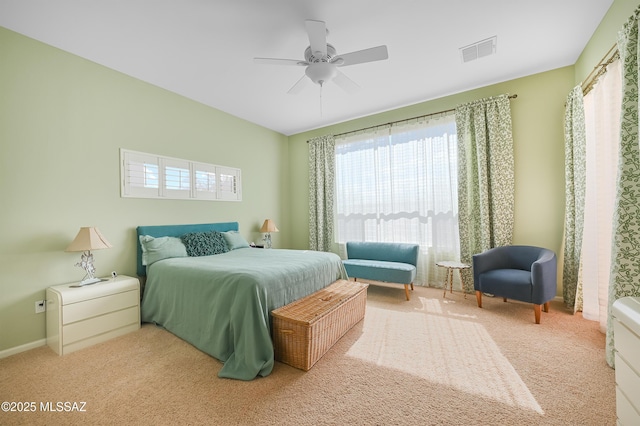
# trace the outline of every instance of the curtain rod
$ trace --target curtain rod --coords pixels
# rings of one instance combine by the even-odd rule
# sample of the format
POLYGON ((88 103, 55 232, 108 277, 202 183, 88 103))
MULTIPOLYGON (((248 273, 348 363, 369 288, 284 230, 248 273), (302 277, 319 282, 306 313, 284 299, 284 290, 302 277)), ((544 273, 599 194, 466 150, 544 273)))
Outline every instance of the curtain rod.
POLYGON ((609 65, 619 57, 619 52, 615 43, 598 63, 589 74, 585 79, 586 80, 582 83, 583 95, 585 95, 592 89, 599 79, 606 71, 607 66, 609 65))
MULTIPOLYGON (((455 109, 448 109, 441 111, 432 113, 413 117, 405 119, 390 122, 368 127, 363 128, 356 130, 335 134, 334 137, 342 136, 358 132, 388 125, 391 126, 395 124, 406 122, 411 120, 425 118, 436 115, 440 114, 444 114, 455 111, 455 109)), ((519 95, 516 94, 508 96, 509 99, 515 99, 519 95)))

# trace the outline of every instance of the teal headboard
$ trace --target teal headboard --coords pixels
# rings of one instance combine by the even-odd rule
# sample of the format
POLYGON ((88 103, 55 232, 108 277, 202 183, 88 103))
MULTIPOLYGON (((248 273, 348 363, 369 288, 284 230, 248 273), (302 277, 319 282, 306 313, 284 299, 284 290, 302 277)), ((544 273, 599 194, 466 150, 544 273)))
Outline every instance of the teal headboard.
POLYGON ((179 237, 187 233, 212 231, 212 230, 221 232, 230 231, 239 231, 238 222, 222 222, 220 223, 192 224, 172 225, 164 225, 142 226, 137 227, 136 243, 137 247, 137 275, 141 277, 146 276, 146 266, 142 265, 142 251, 139 238, 142 235, 148 235, 154 237, 161 237, 166 236, 179 237))

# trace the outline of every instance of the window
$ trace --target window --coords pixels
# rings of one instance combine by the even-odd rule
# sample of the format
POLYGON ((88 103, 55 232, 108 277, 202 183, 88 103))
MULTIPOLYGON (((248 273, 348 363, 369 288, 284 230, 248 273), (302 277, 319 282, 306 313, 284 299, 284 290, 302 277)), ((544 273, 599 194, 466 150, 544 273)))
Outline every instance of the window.
POLYGON ((418 243, 421 248, 421 262, 418 269, 419 281, 434 279, 435 262, 444 259, 457 259, 459 255, 459 243, 457 197, 457 137, 454 116, 450 115, 436 119, 408 122, 401 125, 380 127, 370 131, 336 139, 336 171, 335 226, 338 243, 343 244, 349 241, 373 241, 418 243))
POLYGON ((121 149, 121 197, 211 200, 241 201, 241 174, 239 169, 166 157, 121 149))
POLYGON ((216 166, 202 163, 194 163, 195 183, 194 187, 196 192, 196 198, 201 199, 217 200, 217 181, 216 166))
POLYGON ((231 200, 237 197, 239 189, 239 170, 231 168, 225 167, 217 167, 217 174, 219 182, 218 186, 219 194, 219 199, 227 200, 231 200))
POLYGON ((159 175, 159 157, 140 153, 121 151, 122 162, 121 171, 123 185, 126 182, 126 188, 123 186, 122 196, 139 197, 155 197, 159 196, 159 184, 160 180, 159 175), (126 160, 126 167, 124 162, 126 160))
POLYGON ((160 158, 160 170, 164 172, 163 184, 160 193, 163 197, 175 199, 180 198, 191 199, 191 189, 190 164, 188 161, 172 159, 168 158, 160 158))

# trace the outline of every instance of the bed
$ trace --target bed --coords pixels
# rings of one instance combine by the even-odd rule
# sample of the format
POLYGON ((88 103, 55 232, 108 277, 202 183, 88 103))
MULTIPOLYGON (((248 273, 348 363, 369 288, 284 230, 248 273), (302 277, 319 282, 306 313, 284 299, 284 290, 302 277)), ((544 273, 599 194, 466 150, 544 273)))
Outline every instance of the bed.
POLYGON ((346 279, 346 274, 340 258, 336 254, 317 251, 251 248, 239 234, 237 222, 138 227, 138 260, 137 267, 138 275, 146 278, 141 309, 141 321, 157 324, 224 363, 218 377, 249 380, 270 374, 274 364, 274 355, 271 337, 271 311, 319 290, 338 279, 346 279), (229 243, 230 251, 213 255, 188 255, 180 250, 151 250, 152 244, 179 240, 180 236, 208 233, 217 231, 232 239, 229 243))

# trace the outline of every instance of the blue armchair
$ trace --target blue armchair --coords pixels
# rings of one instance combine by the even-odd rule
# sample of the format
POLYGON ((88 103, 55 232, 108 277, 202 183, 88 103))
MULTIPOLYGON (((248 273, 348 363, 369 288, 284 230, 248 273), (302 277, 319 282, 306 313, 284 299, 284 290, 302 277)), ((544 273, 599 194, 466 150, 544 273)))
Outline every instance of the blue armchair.
POLYGON ((511 299, 534 304, 535 323, 540 324, 541 307, 545 312, 549 312, 549 301, 555 297, 557 285, 557 262, 555 253, 548 249, 531 246, 520 246, 514 245, 493 248, 473 256, 473 265, 474 285, 478 306, 482 309, 482 294, 487 293, 502 297, 505 302, 511 299))

